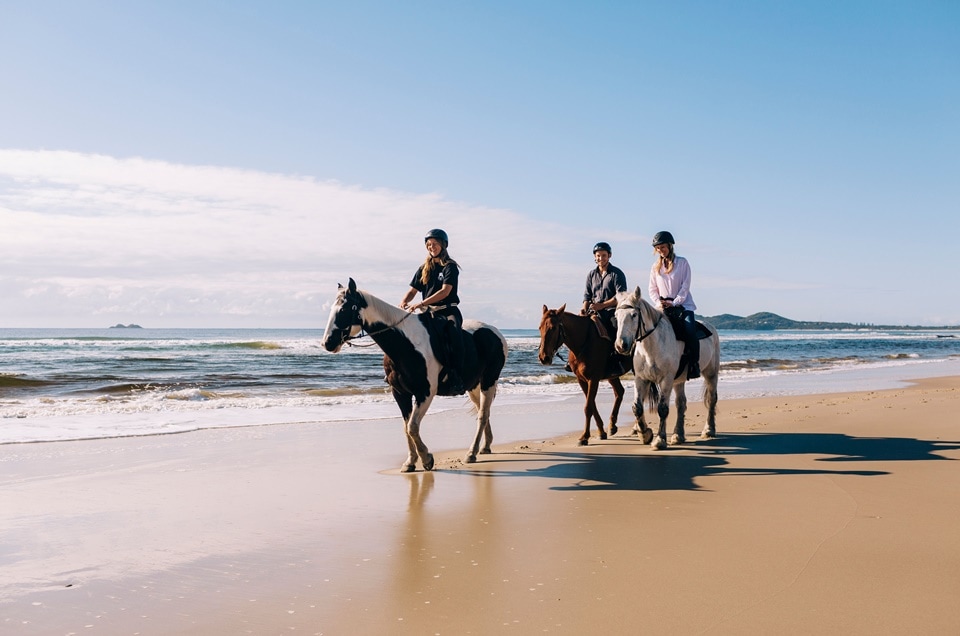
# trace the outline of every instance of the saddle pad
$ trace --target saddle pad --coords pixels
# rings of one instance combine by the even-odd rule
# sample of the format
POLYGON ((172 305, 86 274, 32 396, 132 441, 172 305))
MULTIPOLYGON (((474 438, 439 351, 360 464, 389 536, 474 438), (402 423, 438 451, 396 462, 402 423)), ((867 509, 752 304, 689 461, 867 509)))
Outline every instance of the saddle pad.
MULTIPOLYGON (((666 314, 670 321, 678 341, 684 341, 685 326, 682 318, 668 314, 666 314)), ((702 323, 697 320, 697 332, 698 340, 702 340, 710 337, 713 333, 702 323)))

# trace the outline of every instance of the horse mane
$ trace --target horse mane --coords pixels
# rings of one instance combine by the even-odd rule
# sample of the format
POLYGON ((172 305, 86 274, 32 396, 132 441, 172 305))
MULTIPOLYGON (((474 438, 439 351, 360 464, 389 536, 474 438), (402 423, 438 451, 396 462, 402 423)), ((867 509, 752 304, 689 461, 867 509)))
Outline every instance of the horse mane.
POLYGON ((364 312, 369 322, 380 322, 391 325, 396 325, 410 314, 408 312, 379 298, 371 293, 364 290, 356 290, 362 296, 366 302, 366 307, 364 312))
POLYGON ((618 306, 625 301, 635 307, 641 312, 647 316, 655 317, 656 314, 662 314, 663 312, 652 304, 643 298, 639 286, 634 291, 621 292, 622 299, 618 301, 618 306))

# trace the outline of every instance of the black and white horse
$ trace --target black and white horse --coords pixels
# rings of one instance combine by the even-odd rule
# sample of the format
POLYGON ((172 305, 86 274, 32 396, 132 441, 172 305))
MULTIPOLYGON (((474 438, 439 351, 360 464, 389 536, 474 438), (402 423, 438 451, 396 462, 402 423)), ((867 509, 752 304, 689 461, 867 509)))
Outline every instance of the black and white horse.
MULTIPOLYGON (((321 345, 328 351, 338 353, 344 343, 365 331, 383 350, 386 380, 399 407, 404 421, 410 455, 400 469, 405 472, 414 472, 418 458, 426 471, 433 470, 434 458, 420 437, 420 424, 433 399, 443 388, 440 382, 442 366, 434 347, 442 347, 435 336, 431 341, 430 321, 437 320, 428 314, 412 314, 357 288, 351 277, 347 288, 339 285, 321 345)), ((463 381, 471 400, 477 411, 477 429, 473 444, 463 461, 474 463, 478 453, 489 454, 492 442, 492 430, 490 424, 490 410, 497 391, 497 383, 508 353, 507 341, 495 327, 475 320, 464 320, 463 325, 463 381), (484 436, 484 447, 480 449, 480 437, 484 436)))
MULTIPOLYGON (((633 367, 636 387, 634 409, 637 420, 638 433, 655 451, 667 447, 666 429, 671 393, 676 392, 677 422, 669 444, 679 444, 685 441, 684 424, 687 401, 685 392, 686 366, 681 372, 680 367, 684 344, 679 340, 671 323, 664 313, 643 299, 639 286, 634 292, 622 292, 617 295, 618 305, 616 311, 617 331, 613 346, 619 354, 633 354, 633 367), (643 412, 644 400, 657 409, 660 421, 656 436, 647 426, 643 412)), ((703 322, 710 335, 700 342, 700 366, 704 383, 703 400, 708 412, 701 439, 716 437, 715 417, 718 397, 717 388, 720 365, 720 344, 716 329, 703 322)))

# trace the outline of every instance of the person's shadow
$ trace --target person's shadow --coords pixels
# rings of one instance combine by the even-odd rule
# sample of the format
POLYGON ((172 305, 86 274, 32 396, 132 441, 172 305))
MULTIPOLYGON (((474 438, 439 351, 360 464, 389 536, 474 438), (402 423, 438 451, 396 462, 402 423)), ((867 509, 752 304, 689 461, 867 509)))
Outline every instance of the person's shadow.
MULTIPOLYGON (((786 455, 823 455, 814 461, 834 462, 951 461, 936 453, 960 449, 960 442, 929 441, 907 438, 859 438, 841 434, 797 433, 731 433, 712 440, 691 442, 676 448, 696 453, 648 452, 644 446, 639 452, 594 454, 589 452, 520 452, 489 459, 467 471, 457 471, 464 475, 500 478, 534 478, 563 481, 563 485, 549 486, 553 490, 625 490, 646 491, 669 490, 702 490, 696 480, 707 476, 794 475, 813 474, 875 476, 890 474, 888 470, 814 468, 800 469, 777 466, 775 457, 786 455), (766 468, 739 468, 730 466, 729 458, 738 455, 771 456, 771 466, 766 468), (513 469, 510 464, 518 462, 545 462, 543 467, 513 469)), ((618 439, 613 441, 620 446, 643 446, 638 440, 618 439)))

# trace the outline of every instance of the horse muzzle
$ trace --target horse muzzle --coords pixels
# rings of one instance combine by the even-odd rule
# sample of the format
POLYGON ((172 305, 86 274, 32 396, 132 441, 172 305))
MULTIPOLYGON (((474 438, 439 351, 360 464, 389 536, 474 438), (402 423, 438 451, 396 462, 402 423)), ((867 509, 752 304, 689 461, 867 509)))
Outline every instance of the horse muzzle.
POLYGON ((624 338, 619 338, 614 341, 614 348, 617 353, 621 355, 632 355, 634 351, 636 344, 636 340, 631 341, 628 346, 624 338))
POLYGON ((334 353, 338 353, 340 350, 345 340, 344 334, 340 333, 326 335, 321 342, 322 347, 329 352, 334 353))

